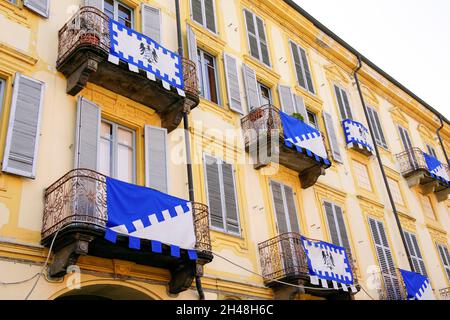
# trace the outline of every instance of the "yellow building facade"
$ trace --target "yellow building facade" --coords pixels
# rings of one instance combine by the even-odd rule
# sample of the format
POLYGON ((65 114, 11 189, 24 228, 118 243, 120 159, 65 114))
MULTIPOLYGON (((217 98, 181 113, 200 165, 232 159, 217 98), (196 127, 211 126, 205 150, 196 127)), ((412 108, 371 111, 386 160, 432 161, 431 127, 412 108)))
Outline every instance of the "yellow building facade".
MULTIPOLYGON (((439 115, 377 68, 363 60, 358 76, 367 111, 367 117, 360 98, 355 77, 359 64, 357 55, 289 1, 273 0, 180 0, 181 33, 185 57, 195 69, 200 91, 180 100, 174 92, 166 93, 161 85, 133 82, 134 72, 120 66, 114 70, 102 53, 104 22, 111 18, 153 38, 171 51, 177 52, 177 14, 174 0, 52 0, 46 1, 0 0, 0 157, 3 161, 0 176, 0 299, 33 299, 51 299, 88 296, 112 299, 199 299, 191 273, 185 280, 178 271, 159 262, 144 264, 125 254, 94 253, 83 247, 95 239, 76 238, 77 249, 56 241, 53 255, 48 251, 59 215, 46 217, 44 211, 67 210, 65 218, 79 214, 80 204, 57 204, 71 198, 70 194, 54 195, 66 187, 77 188, 83 179, 100 179, 94 186, 94 195, 100 193, 101 177, 80 171, 71 175, 73 168, 89 169, 139 185, 154 187, 175 196, 189 199, 182 115, 190 101, 194 107, 188 116, 195 201, 209 207, 209 235, 214 259, 205 258, 205 266, 197 267, 206 299, 404 299, 404 290, 398 269, 411 269, 375 151, 369 152, 357 145, 348 145, 342 122, 350 119, 372 130, 415 271, 428 276, 437 299, 448 298, 450 283, 450 216, 449 185, 426 171, 422 150, 446 164, 446 157, 438 137, 439 115), (286 150, 271 140, 280 161, 261 161, 251 156, 254 145, 244 139, 249 123, 257 129, 265 128, 268 113, 279 110, 299 116, 321 134, 330 165, 286 150), (299 235, 347 247, 359 287, 357 293, 322 289, 311 284, 303 263, 299 235), (98 117, 99 153, 95 168, 83 166, 93 159, 81 155, 84 137, 90 130, 81 122, 88 107, 98 117), (88 51, 76 41, 83 41, 100 49, 88 51), (175 294, 169 287, 178 285, 175 280, 186 281, 175 294), (93 28, 97 33, 79 33, 93 28)), ((444 118, 445 124, 439 132, 448 155, 450 151, 450 127, 444 118)))

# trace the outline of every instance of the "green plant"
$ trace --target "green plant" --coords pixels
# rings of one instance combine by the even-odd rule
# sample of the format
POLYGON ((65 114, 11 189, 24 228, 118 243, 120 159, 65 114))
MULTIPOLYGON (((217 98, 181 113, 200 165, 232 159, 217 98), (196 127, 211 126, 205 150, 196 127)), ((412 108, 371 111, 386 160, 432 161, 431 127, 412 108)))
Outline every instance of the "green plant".
POLYGON ((293 117, 303 122, 304 122, 304 118, 303 115, 302 115, 298 113, 293 113, 292 116, 293 117))

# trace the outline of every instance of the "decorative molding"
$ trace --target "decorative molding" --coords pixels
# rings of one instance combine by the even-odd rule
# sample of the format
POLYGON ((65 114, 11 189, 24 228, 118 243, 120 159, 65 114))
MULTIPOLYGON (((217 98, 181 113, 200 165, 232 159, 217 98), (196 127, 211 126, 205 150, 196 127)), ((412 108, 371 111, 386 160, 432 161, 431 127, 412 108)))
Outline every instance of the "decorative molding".
POLYGON ((409 128, 408 121, 404 113, 399 107, 396 106, 390 109, 391 115, 394 120, 394 122, 396 122, 403 126, 407 129, 409 128))
POLYGON ((385 208, 383 204, 377 202, 363 196, 358 195, 357 197, 359 201, 362 210, 366 215, 370 215, 380 219, 384 220, 384 210, 385 208))
POLYGON ((204 48, 208 51, 213 51, 213 53, 218 55, 222 53, 226 45, 226 42, 216 35, 208 31, 204 28, 193 21, 189 21, 188 23, 190 27, 194 30, 196 37, 198 46, 201 48, 204 48))
POLYGON ((365 99, 371 107, 378 108, 380 103, 378 98, 377 97, 377 96, 368 86, 364 85, 362 85, 362 91, 365 99))
POLYGON ((351 80, 350 75, 346 73, 340 68, 333 63, 327 64, 329 65, 324 66, 325 72, 328 78, 339 84, 346 86, 350 84, 351 80))
POLYGON ((427 227, 432 238, 434 242, 438 242, 442 243, 447 244, 447 238, 448 234, 446 231, 435 225, 430 223, 426 223, 426 227, 427 227))
POLYGON ((414 233, 416 232, 416 219, 408 214, 401 212, 399 212, 399 217, 401 224, 405 229, 414 233))
POLYGON ((260 62, 251 56, 247 54, 243 55, 244 63, 248 64, 251 68, 255 70, 257 77, 258 78, 262 79, 263 82, 271 85, 272 86, 276 86, 281 78, 281 76, 272 69, 264 65, 260 62))

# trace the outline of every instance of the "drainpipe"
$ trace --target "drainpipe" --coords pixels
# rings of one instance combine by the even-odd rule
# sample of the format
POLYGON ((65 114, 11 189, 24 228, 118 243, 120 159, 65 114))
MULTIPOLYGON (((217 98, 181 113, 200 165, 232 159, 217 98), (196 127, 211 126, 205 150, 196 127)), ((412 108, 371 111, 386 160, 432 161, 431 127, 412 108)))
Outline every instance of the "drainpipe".
POLYGON ((397 226, 399 230, 403 245, 406 253, 411 271, 414 270, 411 256, 407 248, 406 240, 401 224, 396 207, 389 184, 387 178, 384 168, 379 150, 375 138, 374 131, 371 124, 363 95, 360 84, 358 76, 358 72, 362 67, 362 61, 361 56, 358 55, 358 68, 354 72, 354 76, 357 86, 358 91, 368 125, 370 133, 376 154, 377 159, 382 175, 383 179, 388 195, 391 206, 396 220, 397 226))
POLYGON ((450 168, 450 164, 448 156, 446 151, 445 148, 442 138, 440 134, 440 131, 444 128, 444 124, 441 114, 439 117, 441 124, 437 131, 437 135, 439 139, 441 147, 445 156, 447 163, 447 164, 450 168))
MULTIPOLYGON (((193 179, 192 167, 191 152, 190 137, 189 132, 189 122, 188 113, 186 110, 183 115, 186 154, 187 168, 188 185, 189 193, 189 199, 191 202, 195 202, 193 179)), ((183 44, 181 24, 181 16, 180 5, 179 0, 175 0, 176 16, 177 28, 178 48, 178 52, 181 58, 184 56, 183 49, 183 44)), ((195 279, 197 291, 199 295, 199 300, 205 300, 204 292, 202 287, 201 278, 197 273, 197 267, 195 279)))

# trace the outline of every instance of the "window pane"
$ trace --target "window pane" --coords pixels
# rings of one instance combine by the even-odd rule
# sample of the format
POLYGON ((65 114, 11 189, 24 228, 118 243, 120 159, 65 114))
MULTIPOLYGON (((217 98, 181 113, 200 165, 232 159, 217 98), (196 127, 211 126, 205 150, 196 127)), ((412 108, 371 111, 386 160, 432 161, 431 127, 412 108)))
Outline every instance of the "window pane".
POLYGON ((99 172, 107 176, 111 176, 111 172, 112 162, 111 163, 112 155, 112 142, 108 140, 106 140, 102 138, 100 142, 100 155, 99 172))
POLYGON ((112 138, 112 127, 109 123, 103 122, 101 124, 101 137, 107 139, 111 140, 112 138))
POLYGON ((118 6, 118 18, 119 22, 130 28, 132 27, 132 22, 131 24, 132 18, 132 11, 129 9, 120 4, 118 6))
POLYGON ((130 131, 119 128, 118 131, 118 143, 130 147, 134 146, 133 145, 133 135, 130 131))
POLYGON ((206 79, 205 85, 209 86, 208 87, 209 100, 215 103, 218 103, 218 92, 216 82, 215 58, 210 55, 206 53, 203 53, 206 70, 205 69, 206 74, 205 75, 206 79))
POLYGON ((307 114, 309 122, 310 126, 311 125, 317 129, 318 129, 317 117, 316 116, 314 113, 308 110, 307 109, 307 114))
POLYGON ((263 85, 259 83, 258 84, 259 89, 260 93, 260 96, 261 106, 267 105, 272 103, 271 100, 271 96, 270 89, 263 85))
POLYGON ((125 146, 119 145, 118 144, 118 149, 117 154, 118 158, 117 167, 117 179, 127 182, 132 183, 133 181, 133 150, 130 148, 125 146))
POLYGON ((114 19, 114 1, 112 0, 105 0, 104 3, 104 11, 107 16, 111 19, 114 19))

